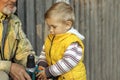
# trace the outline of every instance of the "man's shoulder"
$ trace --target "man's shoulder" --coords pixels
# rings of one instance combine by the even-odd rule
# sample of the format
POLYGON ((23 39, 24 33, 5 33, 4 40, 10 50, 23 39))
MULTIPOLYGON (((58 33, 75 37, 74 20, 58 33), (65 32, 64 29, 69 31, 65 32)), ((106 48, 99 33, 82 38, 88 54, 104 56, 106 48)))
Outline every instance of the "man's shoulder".
POLYGON ((21 22, 18 16, 14 14, 11 14, 10 19, 11 20, 15 21, 16 22, 21 22))

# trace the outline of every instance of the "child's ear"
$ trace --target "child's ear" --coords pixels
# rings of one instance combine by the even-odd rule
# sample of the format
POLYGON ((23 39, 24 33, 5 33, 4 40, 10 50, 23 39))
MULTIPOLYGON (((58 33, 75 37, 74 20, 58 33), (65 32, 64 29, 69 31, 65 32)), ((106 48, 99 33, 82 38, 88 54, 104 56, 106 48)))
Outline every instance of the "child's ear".
POLYGON ((66 21, 66 29, 69 30, 71 28, 72 24, 72 22, 70 21, 66 21))

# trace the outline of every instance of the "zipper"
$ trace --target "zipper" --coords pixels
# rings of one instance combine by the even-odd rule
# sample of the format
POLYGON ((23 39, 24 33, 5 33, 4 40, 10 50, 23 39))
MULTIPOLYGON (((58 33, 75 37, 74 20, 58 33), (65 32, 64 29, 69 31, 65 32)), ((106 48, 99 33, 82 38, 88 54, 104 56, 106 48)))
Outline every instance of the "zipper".
MULTIPOLYGON (((52 64, 51 53, 51 51, 53 43, 55 36, 56 35, 54 35, 51 41, 51 43, 49 51, 49 55, 51 62, 50 64, 52 64)), ((50 39, 50 38, 49 37, 49 39, 50 39)))

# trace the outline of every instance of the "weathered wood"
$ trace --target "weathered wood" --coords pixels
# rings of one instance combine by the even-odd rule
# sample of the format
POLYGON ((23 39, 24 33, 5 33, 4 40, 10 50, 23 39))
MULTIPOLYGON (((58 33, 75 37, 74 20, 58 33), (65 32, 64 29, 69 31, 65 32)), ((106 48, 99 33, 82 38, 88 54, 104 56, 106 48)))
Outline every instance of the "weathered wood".
POLYGON ((77 5, 74 5, 74 9, 75 17, 75 22, 74 26, 77 30, 81 27, 80 24, 82 24, 78 22, 80 22, 80 17, 79 19, 78 14, 81 18, 80 14, 81 16, 80 11, 80 7, 81 9, 80 4, 80 0, 75 0, 75 2, 73 2, 77 5))
POLYGON ((87 71, 87 80, 91 80, 90 79, 91 74, 90 69, 91 71, 90 66, 90 62, 91 64, 90 59, 91 56, 90 51, 90 47, 89 49, 90 45, 90 40, 89 40, 91 36, 90 33, 90 26, 89 28, 90 24, 90 19, 89 21, 90 15, 90 8, 89 10, 90 6, 89 1, 88 0, 84 0, 85 2, 85 6, 86 4, 85 9, 85 35, 84 33, 85 37, 85 42, 84 40, 85 46, 85 64, 87 71))
MULTIPOLYGON (((46 0, 46 4, 45 2, 46 7, 45 12, 50 8, 53 3, 53 1, 54 1, 54 4, 56 0, 50 0, 46 0)), ((44 37, 48 36, 47 35, 48 33, 48 28, 46 24, 45 25, 45 30, 44 37)), ((46 38, 44 38, 44 39, 45 39, 46 38)))
POLYGON ((119 36, 120 32, 120 1, 118 1, 120 0, 116 1, 116 20, 115 24, 117 24, 114 26, 117 26, 116 31, 116 36, 115 34, 116 38, 114 39, 116 43, 115 46, 116 46, 114 54, 115 53, 116 53, 116 57, 114 58, 114 62, 116 62, 116 66, 115 64, 116 68, 115 66, 116 70, 115 69, 116 73, 117 80, 119 80, 120 78, 119 73, 120 75, 120 66, 119 68, 120 64, 120 61, 119 63, 120 59, 120 44, 119 46, 120 42, 120 34, 119 36))
POLYGON ((36 47, 37 55, 40 55, 40 50, 41 52, 44 41, 45 25, 44 20, 45 6, 42 5, 45 5, 45 0, 36 0, 35 3, 36 4, 35 7, 35 12, 36 26, 36 36, 37 34, 36 39, 36 44, 40 44, 35 46, 38 46, 36 47))
POLYGON ((25 18, 25 7, 24 3, 25 5, 25 0, 18 0, 17 4, 18 3, 21 4, 17 6, 17 14, 19 17, 21 21, 23 26, 23 30, 25 31, 25 26, 26 26, 25 22, 26 24, 25 20, 26 16, 25 18))
MULTIPOLYGON (((109 68, 109 64, 108 63, 109 59, 108 61, 109 57, 108 59, 109 56, 106 55, 109 55, 109 52, 107 52, 108 50, 107 45, 108 47, 108 32, 107 34, 108 30, 108 24, 109 18, 108 20, 109 14, 109 8, 107 4, 106 6, 107 2, 107 1, 104 0, 102 2, 103 6, 102 10, 103 8, 103 14, 102 12, 103 18, 103 25, 102 23, 103 27, 102 32, 102 37, 104 40, 105 41, 102 40, 102 54, 103 52, 102 57, 102 63, 103 61, 102 68, 102 79, 105 80, 109 80, 109 74, 108 76, 109 69, 108 71, 109 68), (105 27, 104 28, 104 26, 105 26, 105 27)), ((111 62, 110 61, 110 63, 111 63, 111 62)))
POLYGON ((35 9, 34 0, 24 0, 26 1, 25 5, 26 9, 25 8, 26 13, 25 18, 26 16, 26 29, 27 37, 28 37, 30 41, 33 46, 34 49, 36 49, 35 43, 36 41, 34 40, 36 40, 35 27, 36 29, 35 24, 35 9))
MULTIPOLYGON (((120 80, 120 75, 119 77, 120 71, 120 62, 119 64, 120 58, 120 33, 120 0, 70 0, 70 4, 74 9, 76 18, 75 25, 74 27, 81 33, 85 36, 85 40, 83 41, 85 45, 85 64, 87 71, 87 80, 120 80)), ((44 20, 44 15, 45 11, 57 0, 18 0, 17 9, 18 7, 17 13, 21 20, 23 24, 23 28, 33 46, 35 50, 37 55, 40 55, 40 52, 42 48, 44 41, 48 33, 48 28, 44 20)))
POLYGON ((97 6, 96 8, 97 3, 96 5, 96 0, 90 0, 90 10, 91 8, 90 15, 90 20, 89 18, 90 22, 90 33, 92 37, 90 37, 90 42, 91 40, 90 45, 91 45, 90 52, 91 56, 89 57, 91 57, 90 61, 91 61, 90 67, 91 71, 90 69, 91 76, 90 79, 93 80, 97 80, 95 79, 100 80, 102 80, 100 78, 100 74, 98 77, 99 67, 100 69, 99 64, 99 58, 101 58, 97 56, 99 56, 98 51, 98 44, 99 46, 98 41, 98 35, 97 30, 98 32, 98 25, 97 27, 98 24, 97 15, 96 11, 97 13, 97 6))

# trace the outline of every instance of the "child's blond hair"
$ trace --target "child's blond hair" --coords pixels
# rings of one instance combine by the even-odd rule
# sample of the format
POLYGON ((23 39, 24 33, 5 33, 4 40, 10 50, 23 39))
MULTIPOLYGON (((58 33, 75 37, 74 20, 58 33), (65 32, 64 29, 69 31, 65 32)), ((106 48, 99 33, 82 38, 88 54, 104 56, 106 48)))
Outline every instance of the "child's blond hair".
POLYGON ((68 4, 64 2, 58 2, 54 4, 47 10, 47 12, 45 14, 45 19, 53 17, 56 17, 63 22, 67 21, 71 21, 73 26, 75 19, 75 17, 74 12, 72 7, 68 4))

